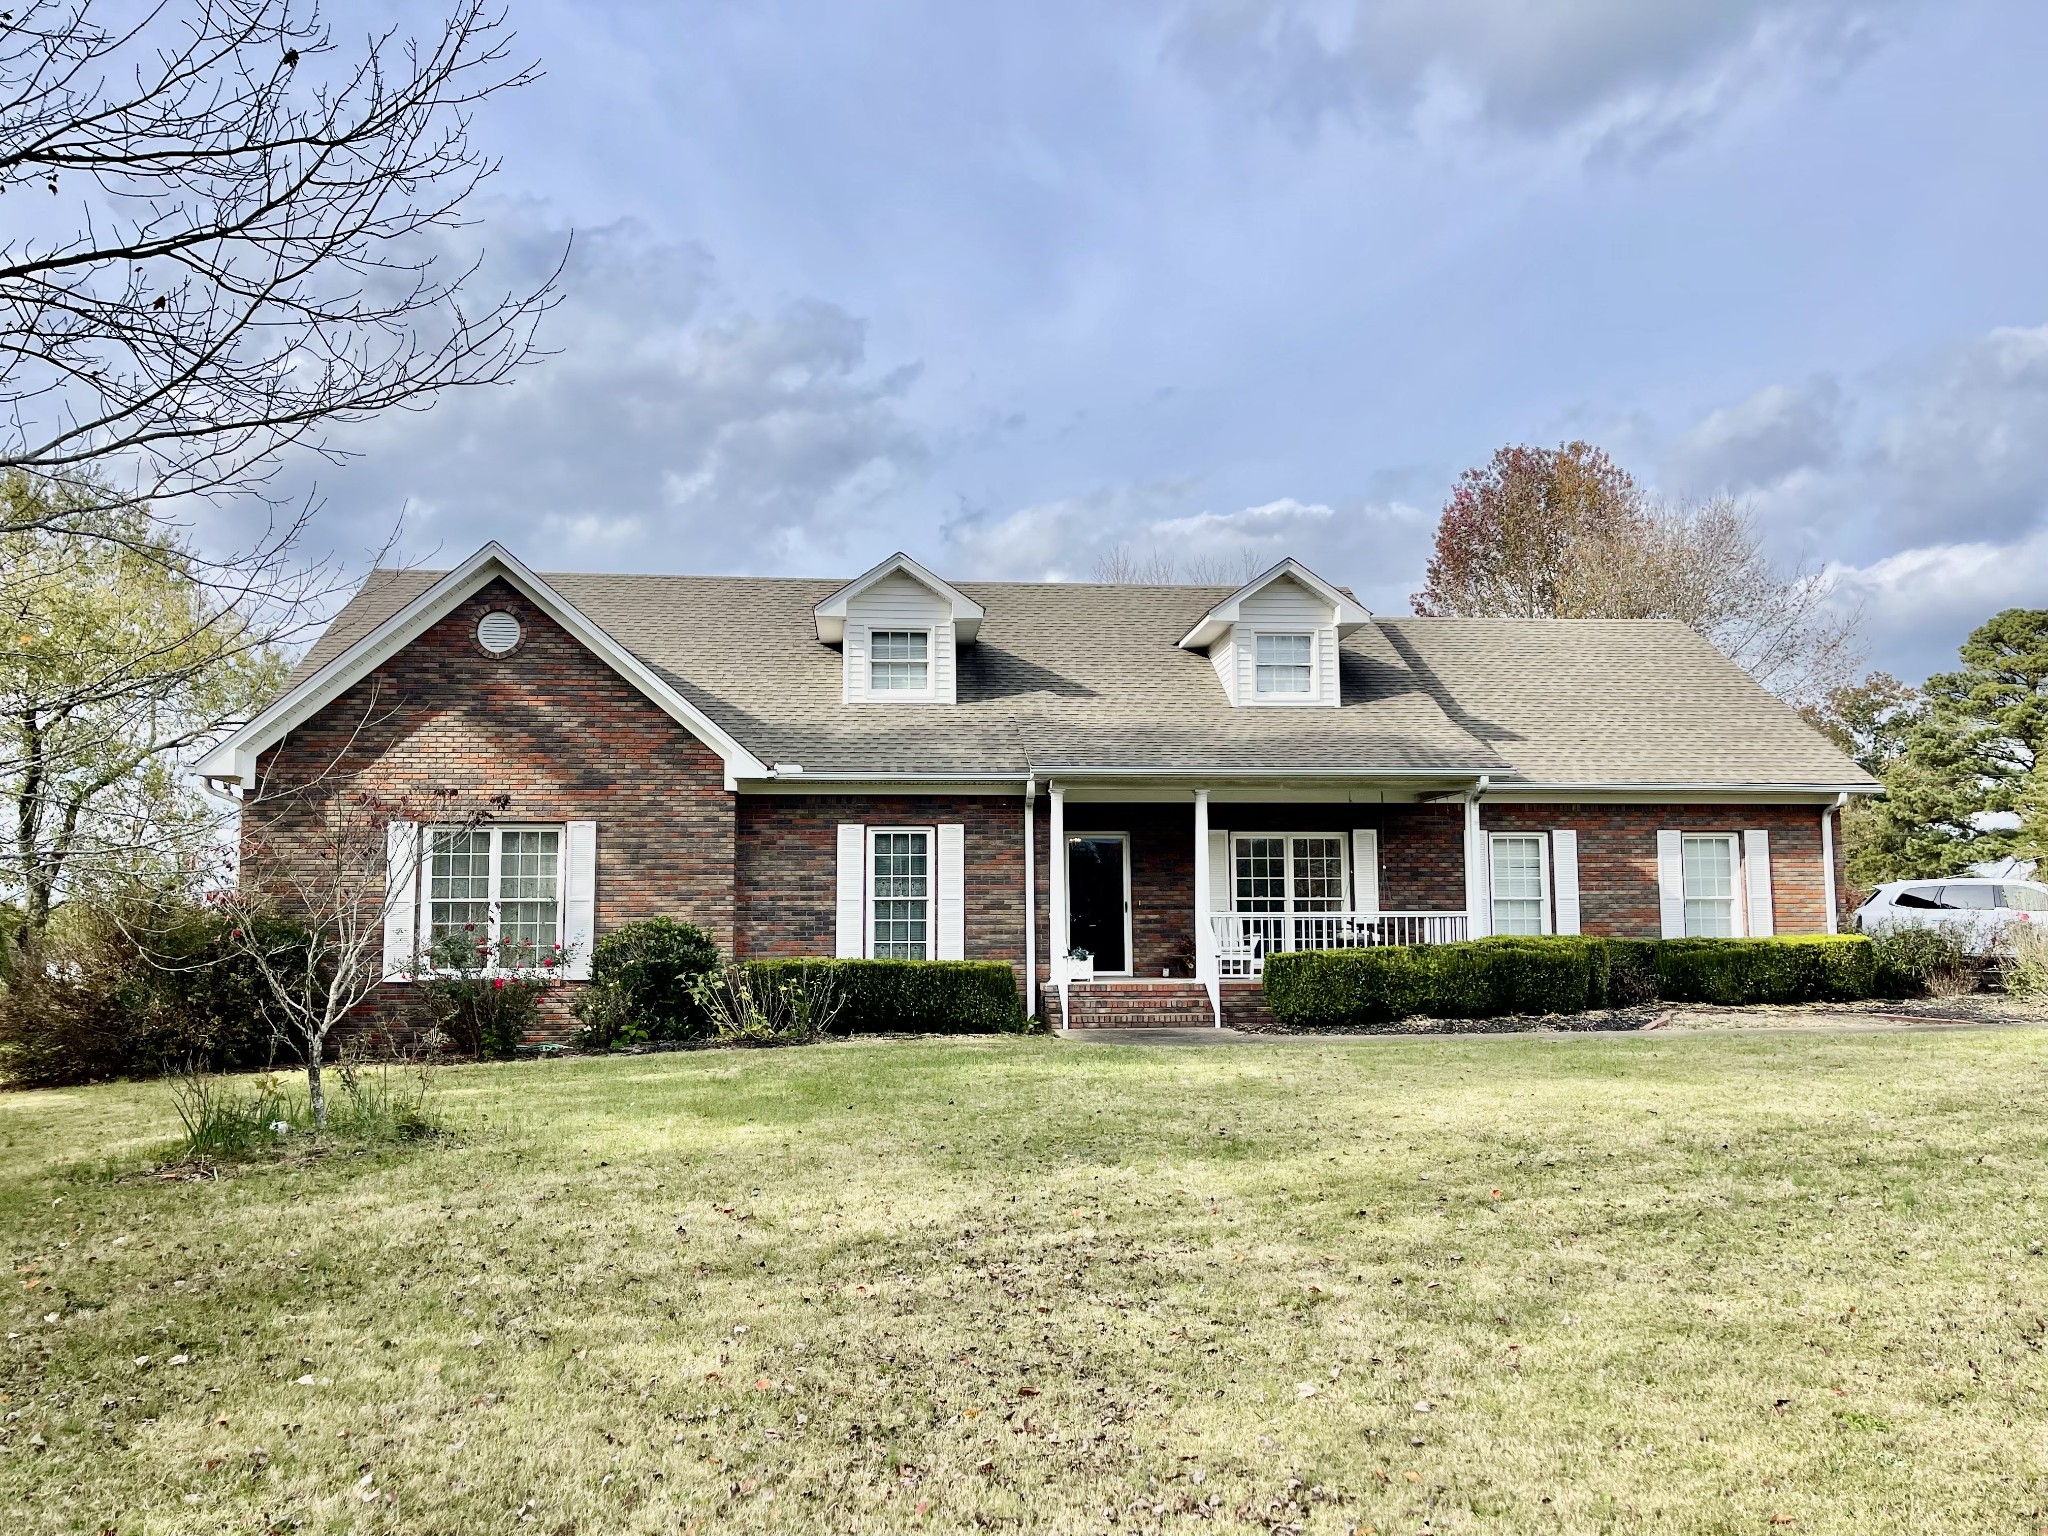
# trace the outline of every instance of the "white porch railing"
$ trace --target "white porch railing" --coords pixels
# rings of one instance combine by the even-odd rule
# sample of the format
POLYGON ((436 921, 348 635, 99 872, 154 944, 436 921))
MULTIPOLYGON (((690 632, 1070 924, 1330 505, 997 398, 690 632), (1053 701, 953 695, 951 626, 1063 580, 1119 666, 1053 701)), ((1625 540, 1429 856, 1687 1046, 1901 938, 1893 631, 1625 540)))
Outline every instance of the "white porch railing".
POLYGON ((1460 912, 1378 912, 1258 913, 1237 911, 1213 916, 1220 977, 1258 977, 1266 954, 1286 951, 1447 943, 1462 941, 1468 936, 1467 914, 1460 912))

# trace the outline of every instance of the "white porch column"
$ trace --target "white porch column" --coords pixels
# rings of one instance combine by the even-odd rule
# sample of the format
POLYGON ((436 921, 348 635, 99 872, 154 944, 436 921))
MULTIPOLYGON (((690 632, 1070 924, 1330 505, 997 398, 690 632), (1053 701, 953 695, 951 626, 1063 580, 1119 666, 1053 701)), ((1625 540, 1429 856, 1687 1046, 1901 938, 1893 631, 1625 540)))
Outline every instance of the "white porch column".
POLYGON ((1066 954, 1070 945, 1068 915, 1068 866, 1064 813, 1064 789, 1057 782, 1049 784, 1050 817, 1049 836, 1049 971, 1059 997, 1062 1030, 1071 1028, 1071 1011, 1066 954))
POLYGON ((1480 819, 1480 796, 1486 786, 1487 780, 1482 778, 1465 802, 1465 903, 1468 921, 1468 938, 1486 937, 1490 932, 1491 907, 1485 838, 1480 819))
POLYGON ((1036 1014, 1039 1004, 1037 966, 1035 868, 1035 776, 1027 776, 1023 799, 1023 843, 1025 943, 1024 941, 1026 1014, 1036 1014))
POLYGON ((1209 995, 1215 1024, 1221 1028, 1220 984, 1211 900, 1213 874, 1210 856, 1209 790, 1198 787, 1194 793, 1194 914, 1197 958, 1196 973, 1209 995))
POLYGON ((1838 897, 1836 884, 1833 831, 1836 814, 1847 805, 1848 795, 1844 793, 1838 797, 1836 803, 1821 812, 1820 833, 1822 864, 1823 896, 1825 908, 1825 933, 1832 935, 1839 932, 1838 897))

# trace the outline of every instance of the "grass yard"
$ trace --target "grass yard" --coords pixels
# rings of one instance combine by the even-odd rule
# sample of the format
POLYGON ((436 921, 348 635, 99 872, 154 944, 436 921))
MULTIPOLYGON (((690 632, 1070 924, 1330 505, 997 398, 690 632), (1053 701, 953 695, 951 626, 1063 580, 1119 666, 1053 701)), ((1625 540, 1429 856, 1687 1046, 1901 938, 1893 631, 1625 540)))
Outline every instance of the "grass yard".
POLYGON ((1310 1531, 2029 1532, 2048 1526, 2048 1030, 1925 1035, 1465 1040, 1166 1049, 1030 1040, 880 1043, 462 1068, 443 1079, 444 1142, 254 1167, 207 1183, 139 1178, 176 1129, 161 1085, 0 1096, 0 1222, 15 1271, 6 1305, 0 1500, 10 1532, 474 1532, 1304 1529, 1310 1531))

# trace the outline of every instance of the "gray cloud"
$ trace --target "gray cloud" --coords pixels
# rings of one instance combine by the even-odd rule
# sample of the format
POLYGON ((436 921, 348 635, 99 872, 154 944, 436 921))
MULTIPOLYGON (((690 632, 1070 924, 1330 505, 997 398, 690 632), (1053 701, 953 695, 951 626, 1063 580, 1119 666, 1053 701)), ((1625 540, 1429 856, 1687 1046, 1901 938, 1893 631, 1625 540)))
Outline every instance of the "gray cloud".
POLYGON ((1949 354, 1927 380, 1915 380, 1912 397, 1882 428, 1866 468, 1893 530, 1908 537, 1973 535, 2007 539, 2039 523, 2048 510, 2048 327, 2002 327, 1949 354))
POLYGON ((1725 490, 1739 494, 1769 488, 1798 472, 1833 467, 1841 456, 1844 403, 1840 386, 1831 379, 1822 378, 1800 387, 1772 385, 1733 405, 1711 411, 1683 435, 1665 459, 1665 478, 1672 488, 1686 494, 1703 495, 1725 490))
MULTIPOLYGON (((317 476, 329 508, 328 536, 372 546, 404 508, 406 552, 455 558, 497 537, 540 568, 771 569, 832 557, 848 524, 925 471, 929 451, 902 408, 916 370, 876 371, 867 363, 863 322, 831 303, 807 298, 756 311, 726 300, 711 255, 695 244, 662 242, 629 220, 576 234, 560 307, 548 318, 541 340, 559 350, 506 386, 445 397, 427 413, 394 413, 350 429, 339 439, 353 460, 317 476)), ((496 210, 487 227, 494 251, 488 273, 515 282, 558 257, 565 232, 516 208, 496 210)))
POLYGON ((1751 93, 1783 78, 1786 70, 1841 69, 1874 46, 1887 0, 1548 0, 1201 0, 1170 38, 1170 52, 1200 80, 1246 97, 1283 120, 1311 129, 1326 118, 1375 119, 1421 130, 1472 121, 1520 135, 1566 138, 1590 153, 1648 153, 1690 137, 1751 93))

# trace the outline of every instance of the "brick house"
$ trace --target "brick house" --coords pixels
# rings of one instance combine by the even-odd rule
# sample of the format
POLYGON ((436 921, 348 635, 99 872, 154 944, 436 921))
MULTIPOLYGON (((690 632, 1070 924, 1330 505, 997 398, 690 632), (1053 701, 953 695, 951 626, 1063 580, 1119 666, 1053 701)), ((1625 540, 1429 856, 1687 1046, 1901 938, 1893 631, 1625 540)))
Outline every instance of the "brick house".
POLYGON ((534 573, 493 543, 450 572, 374 571, 269 707, 207 757, 200 771, 244 796, 244 880, 281 881, 292 873, 291 816, 323 795, 367 790, 407 802, 489 798, 485 826, 389 823, 383 1002, 401 997, 419 943, 467 917, 501 934, 567 945, 571 979, 587 975, 591 942, 618 923, 664 913, 700 924, 737 958, 816 955, 996 959, 1012 965, 1035 1009, 1075 1025, 1134 1017, 1218 1021, 1255 1013, 1264 956, 1300 947, 1440 942, 1494 933, 1765 935, 1834 932, 1842 906, 1836 817, 1875 782, 1689 629, 1666 621, 1380 619, 1299 562, 1286 561, 1240 588, 948 582, 899 554, 850 582, 534 573))

